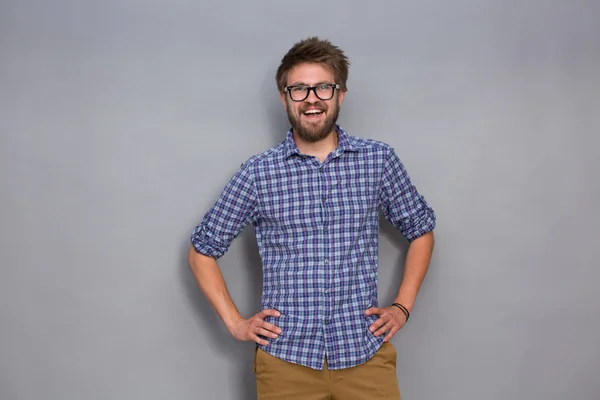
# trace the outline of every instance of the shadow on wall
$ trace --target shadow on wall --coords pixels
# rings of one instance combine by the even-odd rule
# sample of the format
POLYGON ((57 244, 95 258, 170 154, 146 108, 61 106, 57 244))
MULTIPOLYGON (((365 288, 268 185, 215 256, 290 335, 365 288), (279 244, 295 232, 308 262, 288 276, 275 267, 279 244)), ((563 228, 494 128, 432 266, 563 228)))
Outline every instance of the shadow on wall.
MULTIPOLYGON (((182 248, 183 259, 180 266, 182 284, 185 292, 195 312, 197 323, 202 327, 202 332, 209 335, 207 339, 217 350, 218 354, 229 361, 228 364, 237 369, 232 378, 231 387, 239 389, 235 398, 242 400, 254 399, 256 395, 255 375, 252 368, 253 364, 254 348, 252 342, 241 342, 234 339, 226 329, 223 323, 200 289, 190 268, 187 259, 187 253, 190 245, 189 241, 185 241, 182 248)), ((262 290, 262 273, 261 262, 252 228, 251 226, 245 229, 237 239, 243 244, 242 254, 240 258, 239 273, 246 277, 244 285, 247 299, 236 299, 236 305, 242 315, 246 318, 260 310, 260 301, 262 290)))

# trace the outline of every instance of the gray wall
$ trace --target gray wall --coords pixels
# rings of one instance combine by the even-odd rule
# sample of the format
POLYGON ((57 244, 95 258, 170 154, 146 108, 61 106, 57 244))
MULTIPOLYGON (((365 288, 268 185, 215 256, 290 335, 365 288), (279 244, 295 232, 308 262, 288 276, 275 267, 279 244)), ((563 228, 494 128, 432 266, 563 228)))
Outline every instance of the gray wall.
MULTIPOLYGON (((275 89, 274 72, 281 57, 294 42, 308 35, 326 36, 346 50, 352 62, 348 93, 339 122, 352 134, 386 141, 396 148, 417 186, 438 213, 437 243, 434 258, 409 324, 392 340, 399 352, 398 374, 404 399, 600 399, 600 324, 599 269, 600 139, 600 4, 596 1, 398 1, 299 2, 106 1, 102 2, 7 0, 0 2, 0 247, 0 396, 1 400, 42 399, 253 399, 255 388, 251 366, 252 344, 234 341, 198 290, 185 260, 189 234, 241 161, 281 141, 288 126, 275 89)), ((246 229, 220 263, 234 299, 246 316, 255 312, 259 304, 261 267, 251 229, 246 229)), ((398 287, 406 244, 386 225, 382 229, 380 280, 382 302, 390 301, 398 287)))

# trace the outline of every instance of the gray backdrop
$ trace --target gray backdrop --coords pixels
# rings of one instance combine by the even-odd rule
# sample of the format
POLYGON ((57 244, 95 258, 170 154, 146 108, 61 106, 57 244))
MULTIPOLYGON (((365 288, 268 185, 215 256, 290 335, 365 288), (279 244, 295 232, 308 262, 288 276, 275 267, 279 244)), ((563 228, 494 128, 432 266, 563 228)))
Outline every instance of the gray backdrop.
MULTIPOLYGON (((392 340, 398 350, 398 375, 404 399, 600 399, 600 322, 599 271, 600 138, 600 4, 596 1, 371 1, 236 2, 111 0, 102 2, 6 0, 0 2, 0 183, 2 187, 0 237, 0 398, 4 400, 187 399, 255 399, 255 385, 251 366, 252 344, 233 340, 196 286, 185 260, 189 234, 243 160, 281 141, 288 127, 275 87, 274 74, 280 59, 294 42, 309 35, 326 36, 344 49, 352 61, 349 89, 339 122, 352 134, 385 141, 396 147, 412 178, 438 215, 436 252, 409 324, 392 340)), ((246 316, 255 313, 259 305, 261 266, 251 228, 245 230, 220 263, 235 302, 246 316)), ((406 242, 386 224, 382 228, 380 279, 382 303, 392 300, 400 281, 406 242)))

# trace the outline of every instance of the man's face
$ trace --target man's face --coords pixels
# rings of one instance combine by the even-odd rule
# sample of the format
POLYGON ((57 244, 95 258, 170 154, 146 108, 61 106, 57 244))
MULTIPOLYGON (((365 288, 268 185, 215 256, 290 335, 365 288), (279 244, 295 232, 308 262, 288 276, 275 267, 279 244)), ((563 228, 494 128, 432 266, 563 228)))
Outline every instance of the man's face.
MULTIPOLYGON (((294 132, 302 139, 309 142, 316 142, 325 138, 333 131, 345 93, 336 88, 333 97, 328 100, 323 100, 316 96, 315 91, 310 91, 308 97, 301 101, 293 101, 288 93, 282 93, 281 98, 294 132)), ((335 84, 333 73, 320 64, 299 64, 288 72, 287 86, 314 86, 322 84, 335 84)), ((324 91, 320 91, 320 95, 325 98, 324 91)))

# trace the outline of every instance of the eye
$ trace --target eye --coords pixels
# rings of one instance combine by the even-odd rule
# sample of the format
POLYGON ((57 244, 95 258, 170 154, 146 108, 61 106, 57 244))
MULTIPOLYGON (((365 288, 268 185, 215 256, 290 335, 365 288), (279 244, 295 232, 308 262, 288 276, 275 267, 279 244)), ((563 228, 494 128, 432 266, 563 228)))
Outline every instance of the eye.
POLYGON ((292 88, 292 91, 297 92, 302 92, 306 90, 306 87, 304 86, 297 86, 292 88))
POLYGON ((321 91, 330 89, 330 86, 327 84, 322 84, 317 86, 317 90, 321 90, 321 91))

